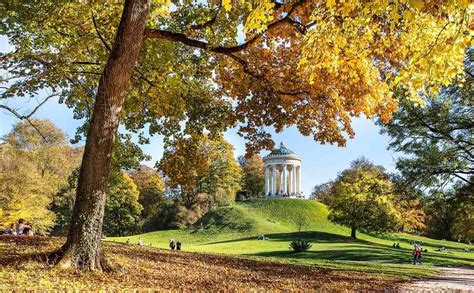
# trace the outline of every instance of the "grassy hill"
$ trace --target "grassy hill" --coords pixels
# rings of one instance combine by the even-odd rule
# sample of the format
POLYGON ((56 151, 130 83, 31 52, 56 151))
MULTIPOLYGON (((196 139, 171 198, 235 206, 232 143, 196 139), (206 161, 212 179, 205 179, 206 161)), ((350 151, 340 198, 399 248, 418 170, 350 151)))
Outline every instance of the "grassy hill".
POLYGON ((110 240, 123 242, 129 239, 134 244, 140 239, 146 244, 150 244, 155 247, 167 248, 169 239, 182 240, 183 250, 197 252, 238 255, 246 257, 308 265, 343 270, 374 272, 405 277, 429 275, 437 271, 433 266, 474 266, 474 252, 464 252, 463 248, 469 248, 466 244, 437 240, 405 234, 393 234, 377 236, 358 233, 358 240, 351 239, 349 229, 332 223, 327 219, 328 213, 326 206, 315 201, 296 199, 270 199, 234 204, 230 206, 218 208, 205 215, 200 221, 190 228, 158 231, 123 238, 110 238, 110 240), (411 261, 412 240, 425 242, 423 248, 429 251, 423 255, 423 266, 412 266, 411 261), (299 237, 311 241, 313 245, 310 251, 303 253, 294 253, 289 250, 289 242, 299 237), (306 226, 300 235, 296 230, 295 219, 304 216, 306 226), (402 249, 392 249, 393 242, 399 242, 402 249), (257 240, 258 234, 264 234, 269 240, 257 240), (435 250, 443 246, 448 250, 441 252, 435 250))

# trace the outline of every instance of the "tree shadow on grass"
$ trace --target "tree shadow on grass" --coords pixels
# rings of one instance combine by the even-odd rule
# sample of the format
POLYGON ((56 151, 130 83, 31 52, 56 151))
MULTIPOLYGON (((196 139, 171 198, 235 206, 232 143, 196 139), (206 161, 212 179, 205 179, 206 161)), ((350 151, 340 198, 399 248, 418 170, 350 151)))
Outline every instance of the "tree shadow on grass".
MULTIPOLYGON (((424 245, 427 246, 438 248, 444 247, 448 249, 458 250, 459 251, 463 249, 452 245, 451 246, 449 242, 441 244, 435 244, 428 240, 427 241, 423 240, 424 245)), ((396 242, 400 242, 408 244, 412 241, 416 241, 413 239, 402 236, 390 235, 386 235, 388 236, 383 236, 384 239, 396 242)), ((416 240, 417 243, 420 243, 420 240, 416 240)), ((371 236, 378 237, 378 236, 371 235, 371 236)), ((466 243, 466 247, 468 247, 467 245, 466 243)), ((440 241, 442 240, 437 240, 440 241)))
MULTIPOLYGON (((274 251, 251 254, 252 256, 303 259, 311 260, 338 261, 371 262, 376 263, 403 264, 408 264, 412 263, 412 257, 411 250, 407 250, 393 249, 389 247, 382 247, 362 245, 354 244, 356 245, 349 245, 335 249, 310 251, 302 253, 295 253, 291 251, 274 251)), ((425 253, 422 259, 423 263, 446 266, 460 266, 458 265, 469 266, 473 263, 473 259, 451 256, 448 258, 441 255, 425 253)))
POLYGON ((384 262, 401 264, 409 262, 411 260, 412 256, 406 252, 397 251, 393 250, 374 247, 375 248, 364 246, 358 246, 350 245, 343 248, 331 250, 326 250, 310 251, 302 253, 295 253, 291 251, 275 251, 252 254, 252 256, 267 257, 290 258, 314 260, 327 260, 350 261, 384 262))
MULTIPOLYGON (((284 233, 264 234, 269 239, 264 241, 289 242, 295 239, 302 239, 307 240, 314 243, 351 243, 370 244, 370 245, 386 247, 385 245, 370 242, 365 240, 351 238, 351 237, 331 233, 315 231, 306 231, 298 233, 299 232, 284 233)), ((257 235, 253 236, 236 239, 225 240, 205 243, 204 245, 208 245, 229 243, 245 241, 252 240, 257 240, 257 235)))
POLYGON ((202 232, 206 232, 211 231, 215 233, 221 231, 221 232, 228 231, 232 231, 245 232, 251 230, 255 223, 253 221, 246 219, 240 215, 240 211, 239 211, 232 207, 223 207, 223 208, 212 210, 207 213, 197 222, 195 224, 188 228, 188 232, 191 234, 202 232), (238 218, 241 221, 237 221, 238 218))

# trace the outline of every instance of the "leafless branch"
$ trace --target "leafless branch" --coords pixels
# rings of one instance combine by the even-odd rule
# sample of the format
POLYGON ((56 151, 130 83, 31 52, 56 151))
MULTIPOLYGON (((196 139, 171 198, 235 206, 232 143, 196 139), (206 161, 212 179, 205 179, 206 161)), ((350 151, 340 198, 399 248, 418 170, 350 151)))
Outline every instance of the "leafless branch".
POLYGON ((31 121, 31 117, 37 112, 39 108, 45 104, 48 100, 55 96, 57 96, 57 94, 53 94, 48 96, 35 107, 29 114, 25 115, 20 114, 18 111, 8 106, 4 105, 0 105, 0 109, 3 109, 9 112, 19 119, 22 120, 27 121, 36 131, 45 141, 47 141, 47 137, 43 135, 38 127, 31 121))

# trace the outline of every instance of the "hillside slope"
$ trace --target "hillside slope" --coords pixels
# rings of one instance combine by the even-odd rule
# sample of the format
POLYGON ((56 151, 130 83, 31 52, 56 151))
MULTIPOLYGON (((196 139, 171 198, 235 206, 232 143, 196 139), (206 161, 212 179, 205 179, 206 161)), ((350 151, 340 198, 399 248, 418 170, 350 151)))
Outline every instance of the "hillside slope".
POLYGON ((378 272, 408 276, 433 273, 431 265, 456 266, 474 266, 474 252, 463 252, 469 246, 459 243, 435 240, 406 234, 394 234, 379 236, 374 236, 358 233, 359 240, 351 239, 349 229, 332 223, 327 219, 328 213, 326 206, 315 201, 298 199, 269 199, 234 204, 230 206, 218 208, 208 213, 193 226, 187 229, 178 229, 152 232, 129 237, 110 239, 116 241, 130 241, 135 244, 140 238, 144 243, 167 249, 169 239, 180 240, 183 244, 183 250, 190 251, 243 255, 247 257, 266 258, 273 260, 348 270, 378 272), (423 248, 429 251, 424 254, 423 262, 430 266, 416 267, 411 265, 411 240, 425 242, 423 248), (289 251, 289 242, 297 238, 305 238, 314 244, 309 252, 296 254, 289 251), (304 226, 302 234, 297 232, 296 222, 303 218, 304 226), (399 242, 403 249, 392 249, 393 242, 399 242), (256 240, 259 234, 264 234, 269 240, 256 240), (441 252, 435 250, 443 246, 448 249, 441 252))

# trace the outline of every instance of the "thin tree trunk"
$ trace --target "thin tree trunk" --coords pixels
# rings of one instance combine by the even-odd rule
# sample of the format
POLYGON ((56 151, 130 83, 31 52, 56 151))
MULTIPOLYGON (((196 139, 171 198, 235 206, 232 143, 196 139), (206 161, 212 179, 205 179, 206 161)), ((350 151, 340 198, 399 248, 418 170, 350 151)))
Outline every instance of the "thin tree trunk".
POLYGON ((148 0, 126 0, 113 47, 99 83, 95 104, 91 119, 79 177, 75 204, 67 240, 59 253, 60 257, 59 265, 66 268, 71 267, 92 270, 103 270, 109 268, 102 254, 100 243, 102 235, 102 229, 107 183, 110 171, 113 146, 120 119, 120 114, 124 99, 134 66, 138 59, 144 33, 146 16, 148 12, 148 0))
POLYGON ((357 239, 355 238, 357 238, 356 235, 356 229, 357 228, 353 227, 351 229, 351 238, 357 239))

